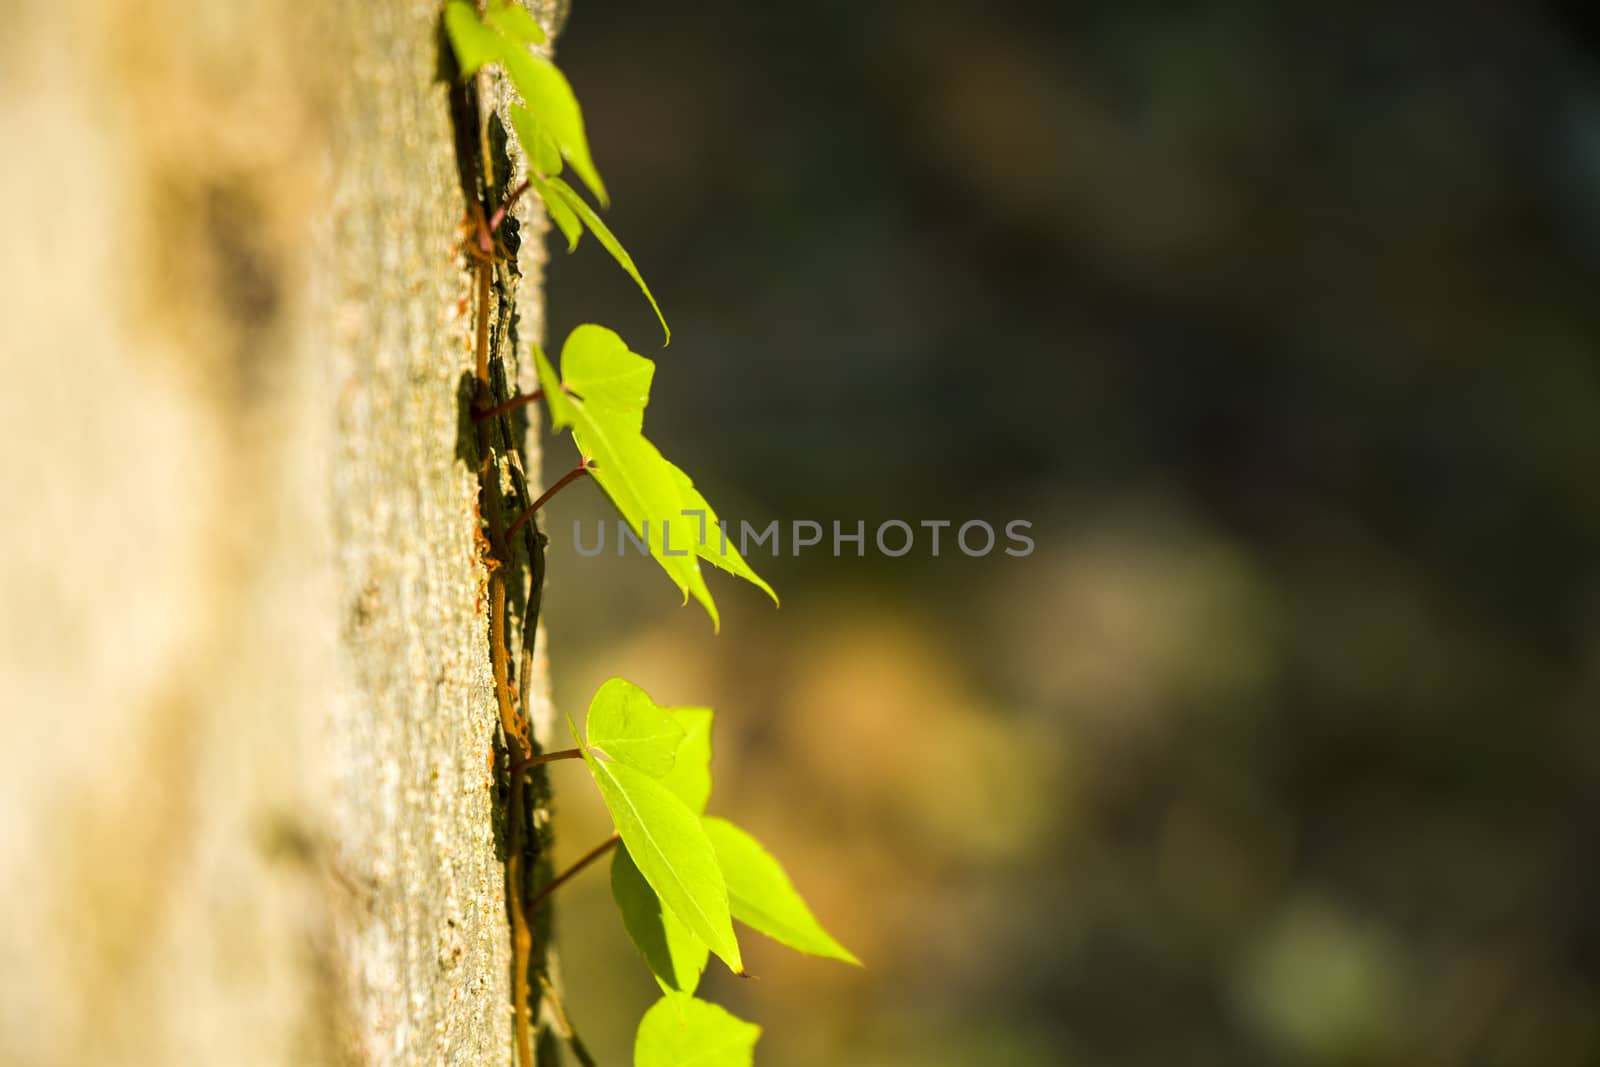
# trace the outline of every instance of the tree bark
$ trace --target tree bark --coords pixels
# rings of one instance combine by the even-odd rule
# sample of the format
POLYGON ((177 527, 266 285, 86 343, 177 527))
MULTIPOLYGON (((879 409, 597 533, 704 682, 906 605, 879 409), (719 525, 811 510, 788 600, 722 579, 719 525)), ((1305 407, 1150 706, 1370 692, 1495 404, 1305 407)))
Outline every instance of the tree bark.
MULTIPOLYGON (((446 86, 438 80, 437 0, 324 5, 186 0, 59 0, 8 13, 0 60, 0 219, 6 335, 0 426, 5 508, 0 513, 0 753, 0 1062, 11 1064, 509 1063, 512 1045, 503 819, 472 428, 461 377, 473 367, 471 285, 458 250, 463 207, 446 86)), ((538 336, 541 219, 526 220, 518 316, 522 337, 538 336)), ((540 656, 527 707, 542 743, 551 728, 540 656)))

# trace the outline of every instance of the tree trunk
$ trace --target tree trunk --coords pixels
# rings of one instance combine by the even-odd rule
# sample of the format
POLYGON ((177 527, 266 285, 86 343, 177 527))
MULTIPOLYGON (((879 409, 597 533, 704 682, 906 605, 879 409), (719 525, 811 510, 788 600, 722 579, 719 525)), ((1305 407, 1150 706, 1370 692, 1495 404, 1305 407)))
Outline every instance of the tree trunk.
MULTIPOLYGON (((8 13, 0 60, 0 241, 4 241, 5 372, 0 391, 4 509, 0 513, 0 753, 0 1061, 9 1064, 508 1063, 512 1048, 504 822, 471 420, 472 287, 459 252, 463 203, 447 89, 438 79, 438 0, 323 5, 187 0, 57 0, 8 13)), ((540 325, 538 240, 525 240, 519 316, 524 338, 540 325)), ((530 680, 528 706, 542 743, 551 726, 541 667, 530 680)))

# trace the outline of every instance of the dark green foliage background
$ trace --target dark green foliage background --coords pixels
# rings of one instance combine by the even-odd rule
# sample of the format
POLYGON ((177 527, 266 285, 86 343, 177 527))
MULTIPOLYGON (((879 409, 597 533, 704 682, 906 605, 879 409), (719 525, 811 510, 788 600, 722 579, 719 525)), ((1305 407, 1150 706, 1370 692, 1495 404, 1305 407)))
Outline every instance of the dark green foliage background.
MULTIPOLYGON (((742 771, 711 806, 735 814, 775 791, 793 809, 749 821, 774 844, 821 915, 869 966, 714 987, 713 996, 766 1026, 764 1064, 1586 1064, 1600 1057, 1600 867, 1592 828, 1600 814, 1600 66, 1581 22, 1537 5, 1037 3, 662 4, 579 0, 559 47, 616 203, 609 216, 670 316, 675 343, 658 355, 651 311, 597 249, 557 256, 548 282, 554 339, 581 321, 605 321, 663 365, 651 407, 653 434, 732 519, 1032 518, 1040 550, 1030 559, 750 557, 785 598, 781 613, 726 581, 715 587, 731 621, 708 653, 703 621, 666 603, 649 563, 568 558, 550 568, 557 696, 573 707, 609 672, 636 679, 661 700, 715 703, 742 771), (878 721, 848 701, 877 684, 890 707, 907 677, 939 684, 878 721), (915 737, 904 767, 881 739, 915 737), (657 668, 698 654, 727 666, 657 668), (814 736, 832 760, 795 753, 814 736)), ((576 1003, 601 1005, 610 932, 592 953, 567 953, 576 1003)), ((552 508, 553 551, 573 558, 566 524, 604 511, 567 493, 552 508)), ((589 930, 590 903, 567 907, 567 930, 589 930)), ((591 924, 614 923, 597 888, 591 924)))

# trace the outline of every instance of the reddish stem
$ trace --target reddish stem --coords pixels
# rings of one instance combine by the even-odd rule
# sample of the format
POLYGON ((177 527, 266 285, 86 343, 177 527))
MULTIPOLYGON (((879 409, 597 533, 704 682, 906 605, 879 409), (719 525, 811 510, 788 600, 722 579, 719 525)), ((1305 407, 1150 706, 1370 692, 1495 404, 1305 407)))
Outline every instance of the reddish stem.
POLYGON ((514 764, 512 768, 513 775, 521 774, 531 767, 560 760, 582 759, 582 750, 578 748, 570 748, 531 756, 514 764))
POLYGON ((617 846, 620 841, 620 835, 614 834, 580 858, 570 867, 555 878, 530 901, 525 910, 530 914, 542 906, 553 893, 578 873, 617 846))
POLYGON ((590 473, 593 464, 586 460, 570 471, 548 489, 525 511, 508 528, 506 535, 508 541, 517 533, 524 524, 563 488, 578 478, 590 473))
POLYGON ((473 418, 477 421, 485 421, 521 407, 534 403, 543 398, 544 394, 542 388, 527 394, 520 394, 511 398, 492 408, 474 413, 473 418))
POLYGON ((492 231, 488 227, 482 205, 475 201, 470 204, 470 219, 473 229, 473 234, 468 249, 472 256, 481 263, 492 260, 494 251, 492 231))
POLYGON ((496 232, 511 208, 515 203, 530 187, 530 181, 525 181, 513 191, 505 202, 495 212, 488 221, 488 231, 492 234, 496 232))

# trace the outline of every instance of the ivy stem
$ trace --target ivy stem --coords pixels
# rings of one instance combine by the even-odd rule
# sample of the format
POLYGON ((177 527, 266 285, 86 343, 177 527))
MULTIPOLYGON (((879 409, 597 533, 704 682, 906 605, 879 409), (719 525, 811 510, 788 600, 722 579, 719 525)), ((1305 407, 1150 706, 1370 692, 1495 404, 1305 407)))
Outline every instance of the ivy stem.
POLYGON ((582 750, 578 748, 572 748, 529 756, 513 764, 512 771, 514 775, 523 773, 530 767, 560 760, 582 759, 582 750))
POLYGON ((486 386, 489 384, 488 334, 490 283, 490 270, 487 262, 479 262, 476 269, 477 297, 476 332, 475 340, 476 348, 476 376, 479 382, 486 386))
POLYGON ((487 223, 488 232, 492 234, 497 231, 510 209, 515 203, 530 187, 530 182, 526 180, 514 190, 503 204, 496 210, 487 223))
POLYGON ((547 490, 510 525, 506 535, 508 539, 514 536, 526 522, 562 489, 578 478, 590 473, 592 466, 590 461, 586 460, 562 477, 547 490))
POLYGON ((543 389, 537 389, 530 393, 517 395, 489 409, 475 412, 473 418, 477 421, 486 421, 521 407, 534 403, 543 398, 543 389))
POLYGON ((539 909, 554 892, 578 873, 617 846, 620 841, 620 835, 614 833, 575 862, 566 870, 557 876, 534 897, 529 902, 525 910, 528 915, 539 909))
POLYGON ((554 986, 546 975, 540 974, 539 979, 545 1001, 549 1006, 561 1035, 568 1042, 575 1057, 583 1067, 597 1067, 596 1063, 577 1033, 554 986))

